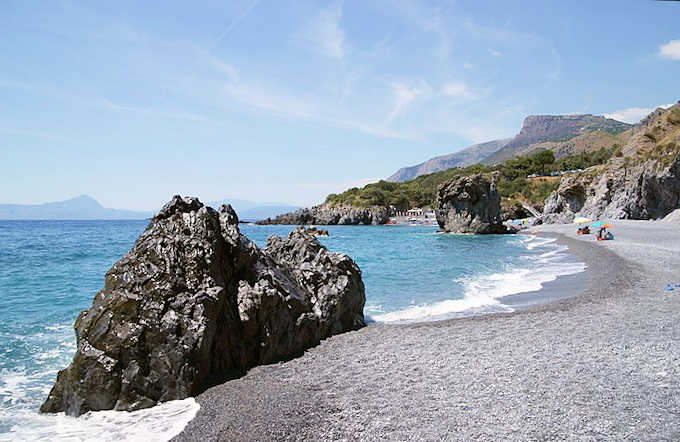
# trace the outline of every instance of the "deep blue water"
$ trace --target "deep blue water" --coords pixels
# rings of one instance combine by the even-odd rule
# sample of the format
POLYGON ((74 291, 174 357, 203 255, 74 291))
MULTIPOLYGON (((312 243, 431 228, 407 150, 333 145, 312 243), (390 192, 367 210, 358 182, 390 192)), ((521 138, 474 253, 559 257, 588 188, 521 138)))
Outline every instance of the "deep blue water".
MULTIPOLYGON (((103 286, 105 273, 115 261, 127 253, 148 221, 0 221, 0 438, 17 439, 19 431, 31 426, 51 426, 50 417, 37 417, 36 410, 49 391, 58 370, 68 365, 75 350, 75 340, 72 325, 78 313, 90 306, 93 297, 103 286)), ((348 254, 356 260, 363 272, 367 298, 365 313, 377 322, 431 320, 472 313, 509 310, 502 302, 502 296, 523 291, 535 290, 558 275, 573 273, 582 269, 581 265, 568 260, 563 250, 544 240, 529 236, 473 236, 436 234, 433 227, 358 226, 329 226, 330 237, 320 239, 331 250, 348 254)), ((293 227, 241 225, 241 231, 263 248, 271 234, 286 235, 293 227)), ((41 432, 36 437, 58 439, 60 433, 41 432)))

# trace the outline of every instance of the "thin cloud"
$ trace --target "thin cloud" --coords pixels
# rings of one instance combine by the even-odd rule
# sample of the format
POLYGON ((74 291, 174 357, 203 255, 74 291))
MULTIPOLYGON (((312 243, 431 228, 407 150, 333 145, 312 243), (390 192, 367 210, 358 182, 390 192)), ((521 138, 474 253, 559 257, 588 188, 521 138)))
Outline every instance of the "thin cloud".
POLYGON ((465 83, 461 82, 451 82, 444 85, 442 92, 445 96, 457 98, 472 99, 476 97, 465 83))
POLYGON ((667 43, 660 46, 659 52, 660 56, 667 59, 676 60, 680 60, 680 39, 676 40, 672 40, 667 43))
MULTIPOLYGON (((610 118, 619 121, 631 124, 637 123, 648 115, 656 109, 654 108, 630 107, 632 108, 628 108, 620 110, 604 115, 606 118, 610 118)), ((666 104, 657 106, 665 109, 671 107, 673 104, 666 104)))
POLYGON ((390 124, 407 106, 410 103, 423 92, 418 88, 414 87, 410 87, 403 83, 399 82, 393 82, 389 85, 392 87, 394 94, 394 101, 392 109, 387 119, 390 124))
POLYGON ((239 24, 245 20, 245 19, 259 3, 259 0, 252 0, 241 13, 236 16, 220 33, 215 39, 213 46, 218 46, 239 24))
POLYGON ((298 38, 303 41, 314 51, 326 57, 341 59, 346 55, 346 47, 345 34, 340 26, 340 22, 342 17, 342 2, 337 2, 328 8, 321 10, 317 16, 299 33, 298 38))

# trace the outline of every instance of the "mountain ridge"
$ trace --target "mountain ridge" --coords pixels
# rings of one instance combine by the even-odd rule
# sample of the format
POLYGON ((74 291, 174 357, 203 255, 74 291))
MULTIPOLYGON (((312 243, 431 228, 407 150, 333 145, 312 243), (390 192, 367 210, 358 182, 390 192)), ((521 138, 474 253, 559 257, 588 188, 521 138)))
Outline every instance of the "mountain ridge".
POLYGON ((455 153, 438 156, 425 161, 416 165, 402 168, 386 179, 386 181, 397 182, 404 182, 415 178, 419 176, 443 170, 454 167, 464 167, 478 163, 491 154, 503 148, 512 138, 494 140, 469 146, 455 153))
POLYGON ((465 167, 474 164, 496 165, 516 156, 547 149, 555 151, 558 158, 577 151, 588 150, 590 143, 596 149, 615 142, 614 138, 633 127, 633 125, 602 116, 586 114, 568 115, 530 115, 525 118, 518 134, 510 138, 496 140, 472 145, 452 154, 437 156, 416 165, 402 168, 385 180, 395 182, 404 182, 426 174, 437 172, 454 167, 465 167), (570 145, 569 140, 580 138, 570 145), (588 137, 592 133, 600 136, 588 137))
POLYGON ((103 207, 98 201, 88 195, 80 195, 66 200, 36 204, 0 204, 0 220, 120 220, 145 219, 153 216, 152 212, 107 208, 103 207))
MULTIPOLYGON (((0 204, 0 220, 138 220, 150 218, 156 212, 152 211, 140 211, 124 209, 105 208, 94 198, 85 194, 64 200, 35 204, 0 204)), ((260 203, 248 200, 234 199, 224 199, 208 203, 207 205, 216 209, 223 204, 231 204, 241 220, 255 221, 272 217, 280 213, 298 210, 299 206, 283 203, 260 203)))

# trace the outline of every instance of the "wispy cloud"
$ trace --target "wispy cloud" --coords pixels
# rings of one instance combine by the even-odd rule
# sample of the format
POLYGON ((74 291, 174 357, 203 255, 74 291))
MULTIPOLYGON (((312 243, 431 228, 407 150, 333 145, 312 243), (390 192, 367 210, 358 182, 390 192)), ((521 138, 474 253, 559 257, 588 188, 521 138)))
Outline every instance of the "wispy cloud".
POLYGON ((499 57, 503 55, 503 53, 499 51, 494 49, 490 49, 489 52, 492 55, 496 57, 499 57))
MULTIPOLYGON (((604 115, 605 117, 628 123, 633 124, 637 123, 645 117, 655 110, 655 108, 632 107, 616 111, 604 115)), ((665 109, 671 107, 673 104, 666 104, 657 106, 665 109)))
POLYGON ((661 45, 659 49, 659 53, 661 57, 673 60, 680 60, 680 39, 676 40, 672 40, 665 44, 661 45))
POLYGON ((417 87, 411 87, 401 82, 393 82, 389 85, 392 87, 394 94, 394 101, 392 109, 387 119, 390 124, 413 100, 415 100, 423 91, 417 87))
POLYGON ((217 46, 247 17, 258 4, 260 0, 251 0, 241 12, 233 18, 217 36, 214 41, 213 46, 217 46))
POLYGON ((347 49, 346 47, 345 34, 340 25, 343 3, 337 0, 333 5, 320 11, 318 15, 304 27, 297 37, 303 41, 314 51, 324 56, 331 58, 341 59, 345 56, 347 49))
POLYGON ((475 95, 466 84, 462 82, 451 82, 444 85, 442 89, 442 92, 445 96, 457 98, 472 99, 477 97, 475 95))

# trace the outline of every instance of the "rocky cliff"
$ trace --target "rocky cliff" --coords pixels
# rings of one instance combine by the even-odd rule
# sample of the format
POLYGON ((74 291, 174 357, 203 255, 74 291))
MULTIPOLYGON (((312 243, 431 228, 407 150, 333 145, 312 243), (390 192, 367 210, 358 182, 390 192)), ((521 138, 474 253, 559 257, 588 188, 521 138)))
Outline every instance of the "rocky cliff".
POLYGON ((496 175, 490 180, 486 179, 482 174, 470 176, 461 176, 442 184, 437 191, 434 205, 436 217, 439 225, 443 231, 457 233, 478 233, 482 234, 507 233, 507 229, 502 223, 500 196, 497 190, 496 175))
POLYGON ((661 218, 680 206, 680 104, 662 112, 656 111, 635 128, 627 144, 623 146, 621 156, 613 158, 608 164, 592 168, 580 174, 565 177, 557 190, 546 199, 544 208, 543 221, 549 223, 562 223, 571 222, 575 216, 583 216, 594 219, 652 219, 661 218))
POLYGON ((554 150, 556 158, 584 151, 595 150, 603 147, 608 148, 615 144, 625 142, 627 138, 624 132, 630 129, 631 125, 600 116, 587 115, 535 115, 526 117, 519 133, 514 137, 474 145, 453 154, 436 157, 414 166, 401 168, 386 181, 401 182, 412 180, 419 176, 457 167, 464 167, 479 163, 490 165, 499 164, 518 155, 529 155, 545 149, 554 150))
POLYGON ((275 218, 261 221, 257 224, 279 224, 302 225, 314 224, 323 225, 376 225, 388 223, 390 214, 387 208, 379 206, 365 207, 356 207, 340 205, 333 205, 322 204, 308 208, 304 208, 290 213, 280 215, 275 218))
POLYGON ((151 221, 130 252, 107 271, 104 289, 96 295, 91 308, 81 313, 75 323, 77 351, 72 363, 58 374, 55 385, 41 408, 42 412, 65 412, 76 416, 91 410, 133 410, 152 406, 160 402, 192 396, 215 384, 242 374, 249 367, 294 357, 328 336, 364 326, 363 309, 365 298, 361 272, 353 260, 345 255, 330 252, 311 235, 299 228, 285 238, 270 237, 266 249, 261 250, 239 232, 237 214, 226 204, 218 212, 202 204, 198 199, 175 196, 151 221))
POLYGON ((611 134, 618 134, 630 128, 631 125, 600 116, 585 114, 587 115, 538 115, 526 117, 519 133, 501 149, 483 160, 483 164, 498 164, 519 154, 524 149, 538 143, 564 141, 588 132, 603 132, 611 134))
POLYGON ((419 176, 449 169, 455 167, 464 167, 479 163, 490 155, 496 152, 505 146, 512 138, 507 138, 473 145, 455 153, 436 157, 414 166, 401 168, 395 173, 387 179, 387 181, 398 182, 405 182, 416 178, 419 176))

